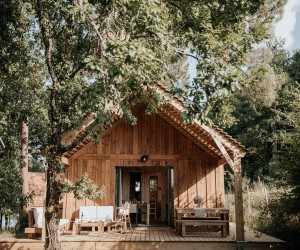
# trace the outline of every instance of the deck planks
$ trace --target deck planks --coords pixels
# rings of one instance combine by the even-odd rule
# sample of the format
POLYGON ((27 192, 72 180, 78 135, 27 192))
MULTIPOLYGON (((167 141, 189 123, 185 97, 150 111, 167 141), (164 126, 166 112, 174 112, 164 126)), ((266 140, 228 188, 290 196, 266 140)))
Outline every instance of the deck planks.
MULTIPOLYGON (((132 231, 129 230, 125 233, 121 234, 118 230, 107 232, 106 230, 102 236, 98 236, 97 232, 88 231, 84 231, 79 235, 72 237, 71 233, 66 233, 61 236, 61 241, 106 241, 116 242, 114 241, 123 242, 121 241, 130 242, 174 242, 232 242, 236 241, 235 236, 236 236, 235 227, 235 223, 230 223, 230 235, 226 237, 221 237, 219 232, 197 232, 199 231, 192 232, 188 232, 192 235, 188 236, 182 237, 175 232, 174 228, 164 227, 133 227, 132 231)), ((283 243, 283 241, 279 239, 260 233, 255 232, 252 230, 246 228, 245 232, 246 242, 264 242, 283 243)))
MULTIPOLYGON (((128 231, 122 234, 118 231, 105 231, 102 236, 98 236, 97 231, 83 231, 80 235, 72 236, 72 232, 67 232, 61 235, 60 239, 62 243, 62 249, 66 250, 85 249, 97 250, 112 249, 118 249, 122 250, 133 249, 141 249, 146 250, 154 249, 177 250, 186 249, 190 250, 194 249, 203 250, 221 249, 225 250, 238 249, 256 249, 260 250, 264 249, 283 250, 285 249, 285 243, 281 240, 261 233, 255 232, 246 228, 245 233, 245 242, 237 242, 236 239, 235 224, 230 222, 230 235, 224 238, 222 238, 218 232, 202 232, 199 236, 199 232, 195 232, 190 236, 182 237, 174 232, 174 228, 162 227, 134 227, 132 231, 128 231)), ((8 239, 0 239, 0 249, 8 249, 12 250, 25 249, 42 249, 43 243, 40 239, 14 238, 8 239)))

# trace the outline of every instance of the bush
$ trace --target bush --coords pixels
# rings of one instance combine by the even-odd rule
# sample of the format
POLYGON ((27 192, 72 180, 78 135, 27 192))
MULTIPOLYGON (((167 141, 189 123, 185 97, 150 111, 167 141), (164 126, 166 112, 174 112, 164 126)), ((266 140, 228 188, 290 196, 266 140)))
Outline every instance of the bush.
MULTIPOLYGON (((286 241, 288 249, 300 249, 300 213, 298 204, 299 202, 297 198, 290 195, 286 189, 276 187, 276 185, 267 185, 260 181, 251 184, 251 186, 247 180, 245 180, 243 191, 244 215, 245 226, 257 231, 279 238, 286 241)), ((226 204, 230 211, 230 220, 235 221, 234 197, 234 193, 228 192, 226 195, 226 204)))

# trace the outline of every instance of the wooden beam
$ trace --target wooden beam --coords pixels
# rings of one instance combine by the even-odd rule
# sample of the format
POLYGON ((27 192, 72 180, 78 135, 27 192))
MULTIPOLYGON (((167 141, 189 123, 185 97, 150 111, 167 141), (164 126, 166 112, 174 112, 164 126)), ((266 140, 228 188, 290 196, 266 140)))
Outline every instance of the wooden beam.
POLYGON ((215 134, 212 134, 212 137, 214 140, 219 149, 225 158, 227 162, 233 171, 234 172, 236 172, 237 171, 236 166, 236 164, 232 159, 226 150, 222 143, 215 134))
MULTIPOLYGON (((94 160, 98 159, 113 160, 140 160, 142 154, 84 154, 84 153, 79 156, 76 158, 83 159, 87 159, 94 160)), ((203 157, 199 154, 171 154, 167 155, 163 154, 150 154, 149 156, 149 160, 173 160, 184 159, 188 160, 191 159, 195 159, 199 160, 203 157)))
POLYGON ((61 158, 61 162, 66 165, 69 165, 69 161, 67 157, 62 156, 61 158))
POLYGON ((222 158, 222 159, 218 161, 218 165, 223 165, 227 163, 226 159, 224 158, 222 158))
POLYGON ((5 146, 5 145, 1 137, 0 138, 0 144, 4 150, 5 146))
POLYGON ((236 230, 236 240, 239 241, 245 241, 244 228, 243 206, 242 186, 242 181, 241 164, 241 160, 239 159, 237 160, 236 161, 236 170, 234 173, 234 180, 235 200, 235 210, 236 230))
POLYGON ((95 114, 93 113, 89 113, 84 119, 82 123, 81 127, 78 131, 78 129, 71 131, 70 131, 63 133, 62 138, 62 145, 65 146, 69 145, 76 137, 78 133, 79 133, 83 130, 84 130, 89 126, 95 121, 95 114))

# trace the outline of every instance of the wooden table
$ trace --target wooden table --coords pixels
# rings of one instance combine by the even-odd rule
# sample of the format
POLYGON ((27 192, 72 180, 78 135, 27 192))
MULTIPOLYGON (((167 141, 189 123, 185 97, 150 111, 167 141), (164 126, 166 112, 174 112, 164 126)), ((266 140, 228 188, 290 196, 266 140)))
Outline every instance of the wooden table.
POLYGON ((106 224, 102 221, 99 221, 95 222, 74 222, 73 225, 72 232, 72 236, 75 236, 76 234, 76 233, 80 235, 80 231, 82 227, 91 227, 93 232, 94 230, 95 232, 95 227, 99 228, 98 229, 98 236, 100 236, 104 234, 104 224, 106 224))
POLYGON ((175 208, 176 214, 176 231, 184 237, 186 234, 186 226, 220 226, 221 230, 222 236, 225 237, 229 235, 229 209, 221 208, 200 208, 202 209, 196 208, 175 208), (195 216, 199 211, 203 212, 203 216, 195 216))

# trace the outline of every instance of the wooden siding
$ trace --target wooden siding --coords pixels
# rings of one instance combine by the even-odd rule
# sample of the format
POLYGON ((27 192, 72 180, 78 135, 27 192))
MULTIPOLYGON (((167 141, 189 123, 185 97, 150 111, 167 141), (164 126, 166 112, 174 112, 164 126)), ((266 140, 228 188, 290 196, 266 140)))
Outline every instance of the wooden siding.
MULTIPOLYGON (((107 129, 100 137, 100 144, 89 143, 69 158, 69 165, 66 169, 65 176, 67 182, 73 182, 82 176, 85 172, 89 173, 89 177, 98 185, 104 185, 106 189, 106 195, 101 201, 100 199, 93 201, 87 199, 81 200, 75 200, 72 194, 64 195, 64 210, 63 217, 70 219, 74 219, 79 217, 78 211, 80 206, 93 205, 115 205, 115 181, 116 167, 141 167, 145 170, 151 167, 157 167, 164 168, 163 173, 165 177, 167 172, 167 167, 174 167, 174 207, 191 207, 193 204, 193 198, 198 193, 204 202, 203 207, 224 207, 224 186, 223 165, 218 166, 218 161, 209 155, 161 117, 155 114, 145 116, 143 107, 134 111, 138 121, 137 125, 131 126, 122 120, 115 123, 112 128, 107 129), (145 163, 140 162, 140 157, 144 154, 149 155, 149 160, 145 163)), ((162 199, 166 199, 167 193, 164 193, 162 199)), ((162 210, 162 215, 166 212, 162 210)))

